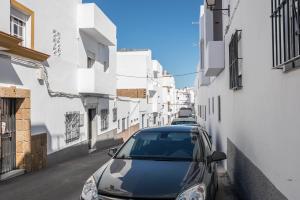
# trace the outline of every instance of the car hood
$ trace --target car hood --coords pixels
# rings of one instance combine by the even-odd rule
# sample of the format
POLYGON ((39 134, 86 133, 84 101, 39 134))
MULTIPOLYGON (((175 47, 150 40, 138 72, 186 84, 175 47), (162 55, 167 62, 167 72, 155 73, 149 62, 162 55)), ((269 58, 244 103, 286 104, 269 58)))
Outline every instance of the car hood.
POLYGON ((107 165, 100 178, 99 176, 98 189, 99 193, 103 195, 115 197, 142 198, 140 199, 174 199, 183 190, 199 182, 202 182, 204 168, 202 163, 194 162, 161 161, 139 160, 112 159, 107 165))

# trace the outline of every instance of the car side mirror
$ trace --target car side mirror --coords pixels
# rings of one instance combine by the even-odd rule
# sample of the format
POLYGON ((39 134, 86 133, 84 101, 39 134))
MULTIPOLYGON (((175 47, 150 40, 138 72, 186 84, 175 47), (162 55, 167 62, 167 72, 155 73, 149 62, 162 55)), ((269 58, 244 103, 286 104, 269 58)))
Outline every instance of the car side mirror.
POLYGON ((108 151, 108 155, 112 157, 117 153, 118 149, 119 148, 110 148, 108 151))
POLYGON ((208 163, 210 163, 224 160, 227 158, 226 154, 224 152, 220 152, 214 151, 212 155, 208 157, 208 163))

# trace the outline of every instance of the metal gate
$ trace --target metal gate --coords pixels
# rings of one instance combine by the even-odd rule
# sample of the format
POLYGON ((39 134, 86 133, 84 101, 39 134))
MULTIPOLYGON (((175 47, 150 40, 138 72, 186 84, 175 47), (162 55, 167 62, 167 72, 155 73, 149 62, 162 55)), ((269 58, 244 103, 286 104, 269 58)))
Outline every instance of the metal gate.
POLYGON ((16 110, 16 101, 15 99, 5 98, 0 98, 0 174, 2 174, 10 171, 14 169, 15 169, 16 163, 16 120, 15 116, 16 110))

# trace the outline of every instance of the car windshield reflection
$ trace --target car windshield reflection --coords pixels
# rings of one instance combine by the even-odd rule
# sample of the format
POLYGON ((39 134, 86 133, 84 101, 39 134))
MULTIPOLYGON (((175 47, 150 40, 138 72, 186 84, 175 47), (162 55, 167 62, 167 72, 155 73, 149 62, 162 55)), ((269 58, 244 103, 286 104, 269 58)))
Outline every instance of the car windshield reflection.
POLYGON ((194 133, 186 132, 163 132, 159 133, 155 132, 153 133, 148 133, 138 134, 129 139, 127 143, 123 146, 119 153, 114 157, 117 159, 156 160, 159 161, 196 161, 200 159, 200 150, 198 138, 194 133))

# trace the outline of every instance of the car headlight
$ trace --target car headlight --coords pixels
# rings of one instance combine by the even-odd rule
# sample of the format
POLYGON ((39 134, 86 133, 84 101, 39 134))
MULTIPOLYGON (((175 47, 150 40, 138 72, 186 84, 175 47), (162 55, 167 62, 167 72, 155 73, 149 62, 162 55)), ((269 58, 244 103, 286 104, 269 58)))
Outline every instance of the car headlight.
POLYGON ((177 200, 205 200, 206 196, 206 186, 204 184, 201 184, 194 186, 186 190, 179 195, 176 199, 177 200))
POLYGON ((95 180, 93 176, 91 176, 86 182, 83 188, 81 196, 81 199, 86 200, 98 200, 98 192, 95 180))

